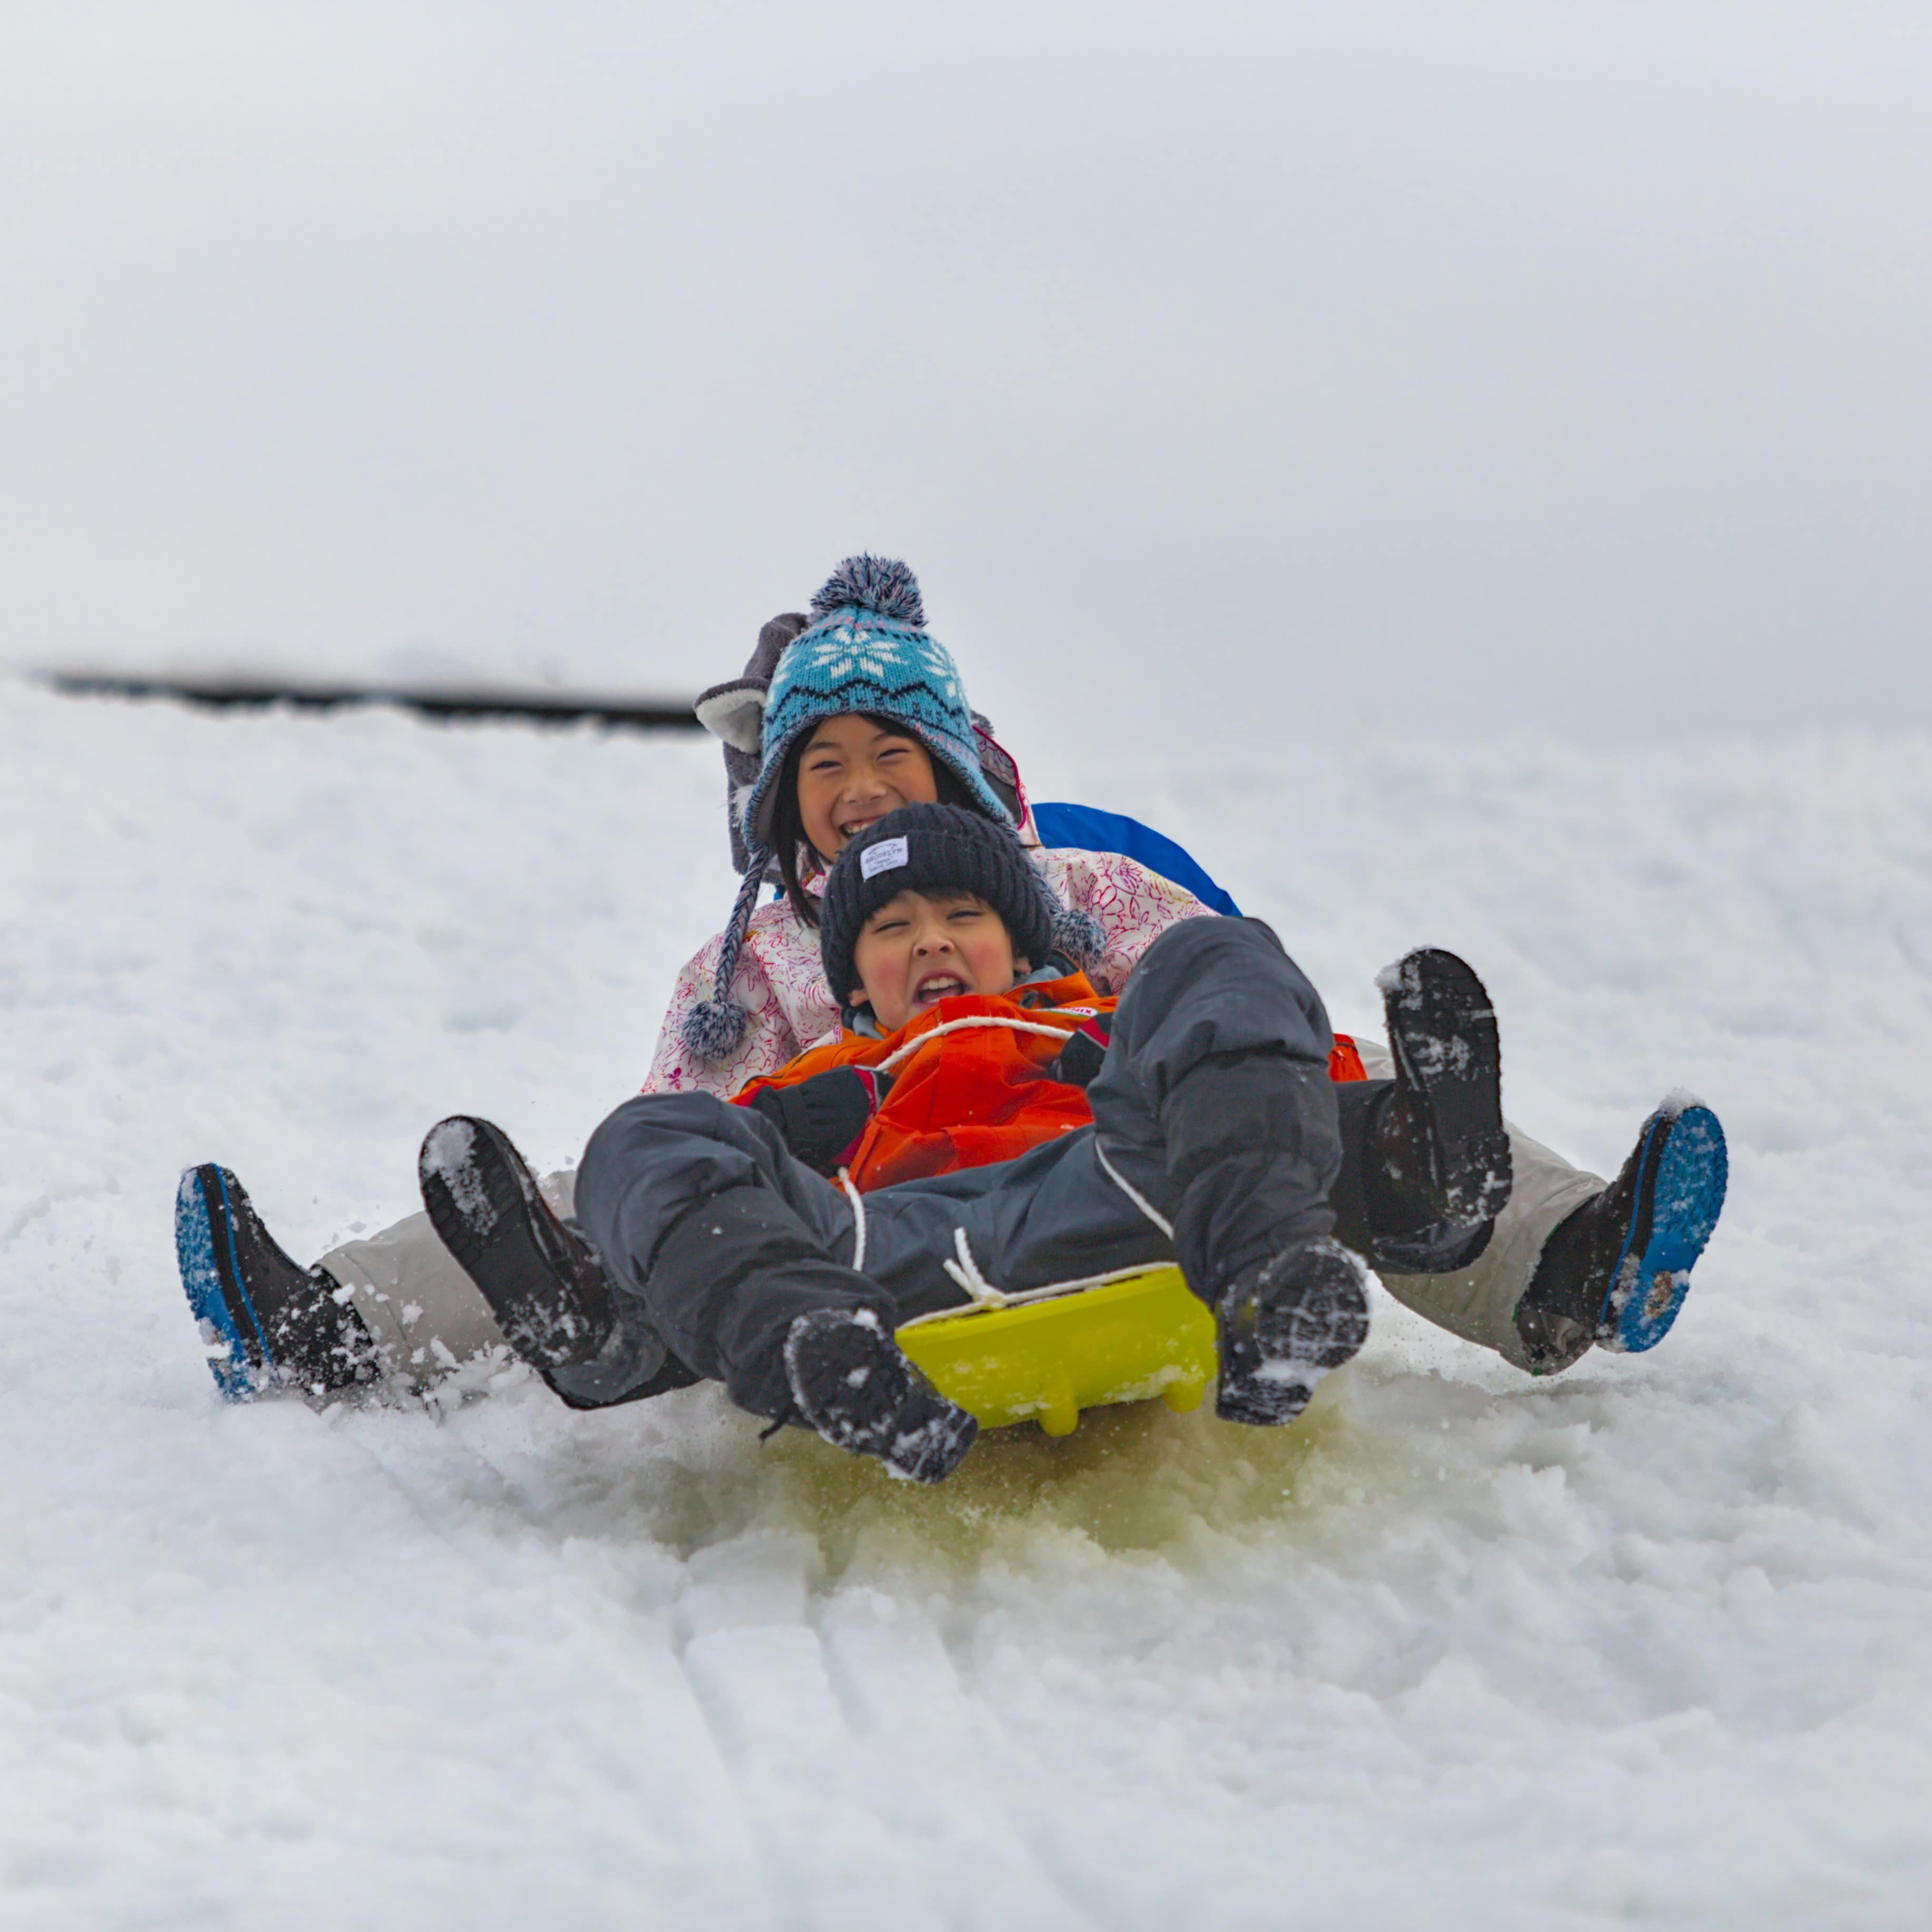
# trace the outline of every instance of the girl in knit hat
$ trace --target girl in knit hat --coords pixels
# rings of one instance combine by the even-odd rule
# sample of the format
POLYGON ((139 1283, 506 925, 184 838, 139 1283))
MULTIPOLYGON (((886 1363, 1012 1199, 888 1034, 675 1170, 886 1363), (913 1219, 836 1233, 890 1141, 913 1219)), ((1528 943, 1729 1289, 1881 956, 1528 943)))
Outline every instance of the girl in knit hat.
POLYGON ((904 563, 862 554, 844 560, 812 599, 810 620, 774 620, 745 679, 707 690, 696 705, 700 719, 726 742, 734 853, 742 881, 729 925, 681 974, 645 1090, 735 1092, 748 1078, 771 1071, 837 1024, 838 1002, 818 972, 815 927, 826 872, 850 836, 898 805, 936 802, 963 806, 1010 830, 1064 908, 1058 945, 1112 986, 1165 926, 1206 910, 1192 895, 1116 854, 1049 854, 1032 840, 1017 772, 973 712, 954 659, 928 632, 918 583, 904 563), (770 880, 782 887, 783 898, 758 908, 759 887, 770 880))

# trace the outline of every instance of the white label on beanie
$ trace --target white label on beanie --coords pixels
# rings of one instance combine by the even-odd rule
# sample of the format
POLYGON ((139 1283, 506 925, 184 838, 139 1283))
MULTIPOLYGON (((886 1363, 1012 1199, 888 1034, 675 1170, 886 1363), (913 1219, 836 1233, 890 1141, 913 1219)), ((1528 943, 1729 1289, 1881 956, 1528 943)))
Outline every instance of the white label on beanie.
POLYGON ((865 849, 860 856, 862 877, 868 880, 883 872, 904 866, 909 862, 908 841, 905 836, 881 841, 865 849))

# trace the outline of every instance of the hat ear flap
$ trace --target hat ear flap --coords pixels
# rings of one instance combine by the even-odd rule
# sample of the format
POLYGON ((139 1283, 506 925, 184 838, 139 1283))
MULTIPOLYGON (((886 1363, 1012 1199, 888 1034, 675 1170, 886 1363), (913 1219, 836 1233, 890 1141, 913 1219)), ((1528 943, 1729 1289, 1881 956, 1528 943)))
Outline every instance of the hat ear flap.
POLYGON ((781 658, 793 641, 809 626, 810 620, 802 613, 786 613, 773 618, 760 628, 758 644, 744 670, 743 681, 768 687, 781 658))
POLYGON ((980 772, 988 788, 1006 809, 1015 827, 1019 826, 1024 816, 1018 767, 1012 756, 995 740, 991 722, 976 711, 970 713, 980 772))
POLYGON ((693 709, 702 727, 727 746, 747 754, 756 754, 760 749, 764 714, 768 693, 764 685, 748 680, 738 680, 708 689, 695 700, 693 709))

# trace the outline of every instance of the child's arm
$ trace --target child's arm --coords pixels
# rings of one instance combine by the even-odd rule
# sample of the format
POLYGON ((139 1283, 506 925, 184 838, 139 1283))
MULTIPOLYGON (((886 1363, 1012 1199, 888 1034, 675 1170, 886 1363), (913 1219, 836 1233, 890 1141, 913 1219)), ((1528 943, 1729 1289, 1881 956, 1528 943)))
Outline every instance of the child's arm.
POLYGON ((1112 1018, 1112 1011, 1090 1016, 1068 1039, 1059 1054, 1045 1070, 1047 1078, 1085 1089, 1100 1071, 1111 1033, 1112 1018))
POLYGON ((845 1165, 892 1084, 892 1077, 863 1066, 837 1066, 793 1084, 781 1086, 759 1082, 735 1096, 735 1102, 759 1112, 778 1130, 794 1159, 829 1177, 845 1165))

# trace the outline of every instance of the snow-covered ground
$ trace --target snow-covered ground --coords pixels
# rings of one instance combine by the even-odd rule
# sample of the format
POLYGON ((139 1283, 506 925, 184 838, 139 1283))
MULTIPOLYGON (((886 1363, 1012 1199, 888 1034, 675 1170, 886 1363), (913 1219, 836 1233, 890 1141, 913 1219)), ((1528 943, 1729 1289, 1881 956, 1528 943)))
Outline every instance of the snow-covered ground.
POLYGON ((1932 1859, 1932 1299, 1924 1259, 1932 1116, 1932 746, 1876 740, 1774 748, 1328 746, 1224 772, 1198 737, 1150 768, 1090 746, 1035 786, 1135 812, 1186 842, 1312 970, 1342 1025, 1374 1026, 1373 970, 1417 940, 1465 952, 1498 998, 1512 1116, 1606 1171, 1666 1089, 1687 1085, 1720 1110, 1732 1148, 1732 1201, 1676 1333, 1659 1352, 1532 1384, 1378 1298, 1373 1340, 1296 1430, 1273 1436, 1148 1408, 1096 1416, 1064 1444, 1018 1431, 986 1441, 944 1490, 913 1494, 795 1432, 766 1444, 710 1390, 583 1417, 520 1379, 448 1414, 220 1405, 175 1281, 170 1212, 184 1163, 226 1160, 298 1256, 410 1210, 417 1139, 445 1112, 492 1114, 539 1161, 561 1161, 642 1074, 670 974, 728 909, 717 759, 706 743, 357 717, 243 718, 68 700, 0 688, 0 1922, 8 1927, 1238 1927, 1900 1926, 1922 1921, 1932 1859))

